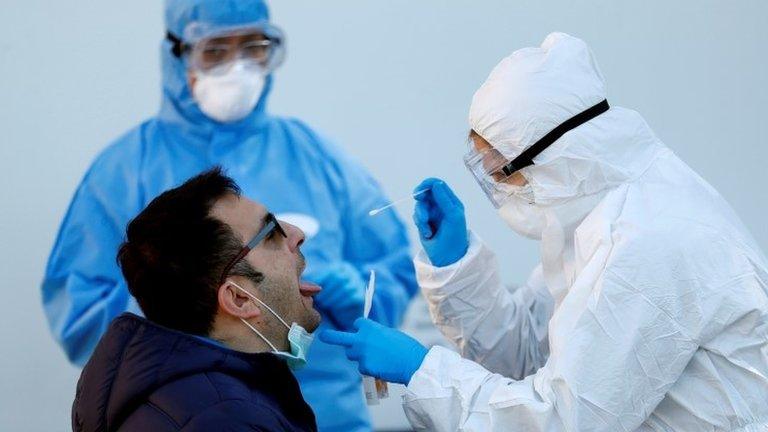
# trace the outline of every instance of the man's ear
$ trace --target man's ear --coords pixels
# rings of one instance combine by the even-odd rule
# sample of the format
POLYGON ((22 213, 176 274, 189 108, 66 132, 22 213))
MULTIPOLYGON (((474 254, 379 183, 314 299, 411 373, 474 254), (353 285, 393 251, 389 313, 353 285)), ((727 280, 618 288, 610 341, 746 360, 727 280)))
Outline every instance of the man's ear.
POLYGON ((219 307, 228 314, 238 318, 248 319, 257 317, 261 315, 261 311, 256 302, 244 293, 229 281, 226 281, 219 286, 217 294, 219 307))

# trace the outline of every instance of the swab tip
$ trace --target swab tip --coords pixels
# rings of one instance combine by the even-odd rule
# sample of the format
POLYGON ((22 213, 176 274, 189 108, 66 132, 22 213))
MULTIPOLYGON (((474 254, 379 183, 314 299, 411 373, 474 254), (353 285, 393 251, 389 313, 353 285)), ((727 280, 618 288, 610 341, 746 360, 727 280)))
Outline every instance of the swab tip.
POLYGON ((371 210, 368 213, 369 216, 374 216, 392 207, 405 201, 410 198, 415 197, 421 194, 430 190, 432 188, 428 188, 421 190, 400 199, 393 201, 389 204, 383 207, 377 209, 371 210))

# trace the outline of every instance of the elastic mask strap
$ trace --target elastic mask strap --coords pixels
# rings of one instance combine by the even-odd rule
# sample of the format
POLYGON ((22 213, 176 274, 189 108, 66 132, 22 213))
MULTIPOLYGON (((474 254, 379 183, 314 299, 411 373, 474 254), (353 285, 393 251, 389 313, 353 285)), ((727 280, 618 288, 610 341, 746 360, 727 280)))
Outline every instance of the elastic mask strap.
POLYGON ((256 297, 232 281, 228 281, 233 285, 240 290, 245 294, 255 301, 259 303, 271 312, 275 317, 279 319, 282 324, 288 329, 290 330, 290 326, 271 308, 266 304, 256 297))
POLYGON ((576 115, 559 125, 536 142, 508 164, 502 168, 502 172, 508 176, 521 169, 534 164, 533 158, 537 156, 543 151, 566 133, 575 128, 591 120, 601 114, 609 110, 609 105, 606 99, 576 115))
POLYGON ((279 352, 275 346, 258 330, 244 319, 240 318, 243 323, 247 326, 254 332, 265 342, 272 348, 273 352, 279 352))

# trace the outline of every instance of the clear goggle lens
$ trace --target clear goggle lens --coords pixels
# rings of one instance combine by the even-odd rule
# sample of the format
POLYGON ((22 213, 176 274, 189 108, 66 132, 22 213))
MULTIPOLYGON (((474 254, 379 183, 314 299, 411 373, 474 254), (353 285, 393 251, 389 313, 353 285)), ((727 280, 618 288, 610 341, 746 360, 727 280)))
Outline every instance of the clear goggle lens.
POLYGON ((472 148, 463 158, 465 165, 488 198, 497 209, 504 205, 510 197, 517 196, 532 202, 531 185, 519 186, 522 174, 518 171, 507 176, 501 169, 510 163, 497 149, 490 148, 479 151, 472 148))
POLYGON ((284 47, 283 38, 273 29, 268 36, 263 30, 238 31, 230 33, 225 33, 201 39, 194 43, 188 53, 190 65, 194 70, 210 73, 223 73, 238 60, 242 60, 259 68, 266 73, 270 72, 279 66, 283 59, 284 53, 284 47))

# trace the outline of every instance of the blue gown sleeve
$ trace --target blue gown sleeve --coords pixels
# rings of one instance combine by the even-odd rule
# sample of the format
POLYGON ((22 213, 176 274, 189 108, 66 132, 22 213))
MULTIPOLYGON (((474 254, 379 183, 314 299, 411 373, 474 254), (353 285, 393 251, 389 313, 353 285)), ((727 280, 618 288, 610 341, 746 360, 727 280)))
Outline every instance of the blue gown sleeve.
POLYGON ((343 250, 344 258, 358 269, 367 281, 370 270, 376 270, 376 290, 371 311, 370 318, 387 326, 396 327, 400 325, 409 303, 418 289, 410 245, 405 227, 395 211, 386 211, 372 217, 367 213, 372 209, 385 205, 390 202, 379 185, 362 165, 350 157, 339 152, 340 171, 345 191, 342 195, 345 199, 342 216, 342 223, 345 234, 345 240, 343 250))
POLYGON ((127 310, 138 313, 137 304, 130 295, 116 261, 116 253, 123 239, 125 224, 141 209, 136 184, 137 167, 131 166, 131 155, 120 151, 120 147, 111 146, 93 164, 79 186, 62 223, 47 265, 42 285, 42 300, 51 331, 71 362, 81 366, 86 363, 101 336, 113 318, 127 310))

